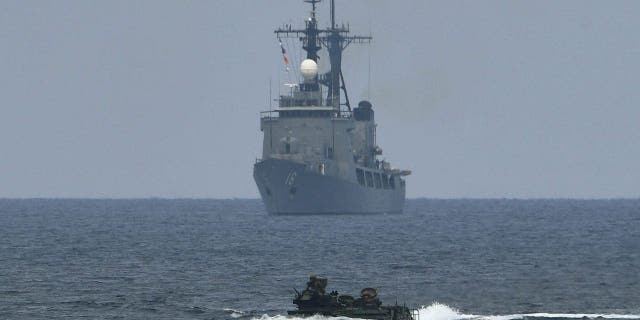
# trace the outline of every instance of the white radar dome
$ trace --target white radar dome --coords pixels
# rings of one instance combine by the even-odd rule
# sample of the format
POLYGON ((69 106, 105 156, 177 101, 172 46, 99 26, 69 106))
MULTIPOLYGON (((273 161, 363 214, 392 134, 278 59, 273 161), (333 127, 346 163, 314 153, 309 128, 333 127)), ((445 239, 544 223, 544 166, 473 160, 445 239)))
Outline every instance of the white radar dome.
POLYGON ((318 66, 316 62, 310 59, 306 59, 302 61, 300 68, 303 78, 307 81, 313 80, 317 75, 318 73, 318 66))

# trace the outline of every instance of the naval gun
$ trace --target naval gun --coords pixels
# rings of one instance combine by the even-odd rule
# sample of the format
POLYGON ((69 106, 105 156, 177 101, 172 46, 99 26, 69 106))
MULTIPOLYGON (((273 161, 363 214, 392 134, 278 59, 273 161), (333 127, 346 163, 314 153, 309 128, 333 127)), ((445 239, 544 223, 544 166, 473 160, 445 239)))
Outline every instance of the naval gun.
POLYGON ((327 294, 326 289, 328 282, 327 278, 317 276, 312 274, 305 289, 301 292, 294 289, 297 293, 292 303, 297 306, 297 310, 288 311, 288 315, 305 316, 321 315, 335 317, 344 317, 364 319, 389 320, 420 320, 417 311, 397 304, 393 305, 383 305, 381 301, 378 297, 377 289, 369 287, 362 289, 358 298, 348 295, 340 294, 336 291, 332 291, 327 294))

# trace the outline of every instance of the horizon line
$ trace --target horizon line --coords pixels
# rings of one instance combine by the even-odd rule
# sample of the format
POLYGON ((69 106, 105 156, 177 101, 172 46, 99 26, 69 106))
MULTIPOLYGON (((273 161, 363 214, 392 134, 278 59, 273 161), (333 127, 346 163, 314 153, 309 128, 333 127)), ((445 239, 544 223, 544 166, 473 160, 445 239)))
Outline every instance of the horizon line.
MULTIPOLYGON (((260 201, 260 198, 244 197, 228 197, 224 198, 206 197, 163 197, 149 196, 147 197, 0 197, 0 201, 5 200, 186 200, 217 201, 230 200, 234 201, 249 200, 253 200, 260 201)), ((405 200, 434 200, 438 201, 449 200, 502 200, 523 201, 546 200, 572 200, 591 201, 598 200, 602 201, 611 200, 640 200, 640 196, 636 197, 409 197, 405 200)))

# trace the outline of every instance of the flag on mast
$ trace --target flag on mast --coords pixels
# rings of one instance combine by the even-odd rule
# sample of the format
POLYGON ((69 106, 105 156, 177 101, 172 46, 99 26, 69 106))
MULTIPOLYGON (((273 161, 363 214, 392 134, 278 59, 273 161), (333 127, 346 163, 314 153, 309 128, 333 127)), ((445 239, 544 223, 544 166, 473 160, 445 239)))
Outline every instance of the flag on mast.
POLYGON ((288 73, 289 69, 289 61, 286 55, 286 51, 281 41, 279 42, 281 49, 282 53, 284 62, 285 64, 285 68, 288 73))

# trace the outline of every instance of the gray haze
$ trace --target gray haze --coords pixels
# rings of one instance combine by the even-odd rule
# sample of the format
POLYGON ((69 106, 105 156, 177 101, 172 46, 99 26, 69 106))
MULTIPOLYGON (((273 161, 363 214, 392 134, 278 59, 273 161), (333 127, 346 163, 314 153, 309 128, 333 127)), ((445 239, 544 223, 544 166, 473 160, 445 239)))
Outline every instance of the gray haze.
MULTIPOLYGON (((258 112, 269 108, 269 80, 273 81, 274 96, 286 78, 273 29, 283 23, 301 25, 309 10, 301 0, 153 1, 4 1, 0 2, 0 197, 258 197, 250 170, 261 151, 258 112)), ((408 197, 640 197, 640 75, 640 1, 424 1, 338 0, 338 20, 349 21, 353 32, 375 36, 371 47, 350 47, 345 57, 345 74, 352 101, 369 97, 375 107, 378 126, 378 142, 394 166, 414 170, 408 181, 408 197), (367 79, 371 60, 371 83, 367 79)), ((327 4, 322 4, 320 20, 326 26, 327 4)), ((300 60, 290 45, 290 59, 300 60)))

